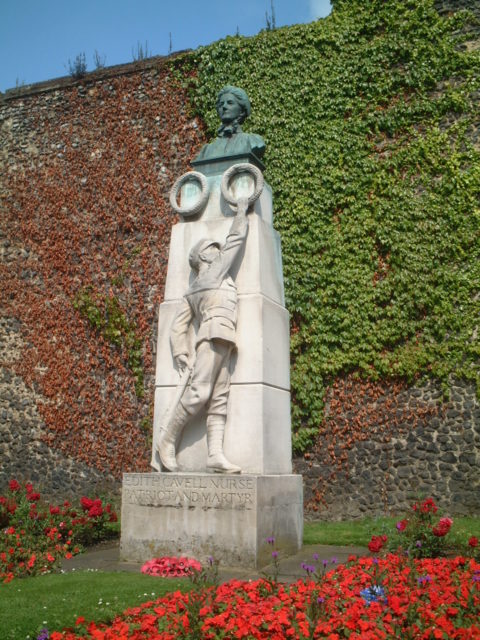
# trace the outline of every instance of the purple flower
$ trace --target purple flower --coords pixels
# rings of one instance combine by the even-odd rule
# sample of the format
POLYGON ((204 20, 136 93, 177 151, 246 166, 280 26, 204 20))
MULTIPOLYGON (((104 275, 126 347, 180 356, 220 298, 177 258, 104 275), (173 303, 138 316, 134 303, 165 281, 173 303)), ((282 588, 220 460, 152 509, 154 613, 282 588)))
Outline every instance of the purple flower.
POLYGON ((325 600, 323 597, 318 597, 317 599, 317 603, 319 604, 323 604, 325 600))
POLYGON ((213 566, 214 562, 214 558, 211 556, 209 556, 207 560, 209 565, 212 566, 213 566))
POLYGON ((421 548, 422 546, 422 542, 419 540, 417 540, 416 543, 417 548, 421 548))
POLYGON ((47 628, 43 628, 38 635, 36 640, 48 640, 50 636, 49 637, 49 632, 47 628))
POLYGON ((268 537, 266 540, 267 543, 271 545, 273 545, 275 542, 275 538, 273 537, 268 537))
POLYGON ((334 564, 338 563, 337 562, 337 558, 336 557, 332 557, 331 559, 331 563, 334 564))
POLYGON ((328 560, 324 559, 323 562, 323 567, 326 567, 328 564, 328 560))
POLYGON ((424 576, 420 576, 417 580, 419 584, 431 583, 432 579, 430 575, 426 575, 424 576))
POLYGON ((278 555, 278 551, 272 551, 272 558, 277 559, 279 554, 278 555))
POLYGON ((302 563, 301 564, 301 568, 305 571, 306 571, 308 575, 309 575, 315 572, 315 567, 304 562, 302 563))
POLYGON ((318 553, 314 553, 313 556, 314 563, 315 561, 316 563, 319 559, 319 555, 318 553))

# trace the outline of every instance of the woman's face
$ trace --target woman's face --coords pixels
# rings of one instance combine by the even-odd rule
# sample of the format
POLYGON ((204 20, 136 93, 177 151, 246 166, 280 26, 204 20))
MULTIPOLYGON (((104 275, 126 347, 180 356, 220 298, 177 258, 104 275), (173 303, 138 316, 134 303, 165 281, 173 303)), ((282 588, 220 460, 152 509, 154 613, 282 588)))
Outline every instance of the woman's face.
POLYGON ((219 99, 217 103, 217 111, 222 122, 227 124, 233 121, 238 118, 242 115, 242 108, 235 96, 231 93, 224 93, 219 99))

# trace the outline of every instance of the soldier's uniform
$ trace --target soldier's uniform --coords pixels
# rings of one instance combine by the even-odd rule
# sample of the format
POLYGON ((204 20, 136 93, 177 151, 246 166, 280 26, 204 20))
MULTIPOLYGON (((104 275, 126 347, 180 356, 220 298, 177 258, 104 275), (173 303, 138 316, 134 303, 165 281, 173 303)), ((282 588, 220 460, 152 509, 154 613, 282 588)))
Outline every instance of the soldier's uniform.
MULTIPOLYGON (((190 383, 180 401, 188 414, 194 415, 205 405, 209 414, 226 415, 230 381, 230 361, 235 342, 237 315, 237 288, 229 272, 244 244, 248 229, 246 218, 235 218, 227 239, 218 256, 209 266, 207 270, 197 276, 184 297, 182 305, 173 323, 171 331, 171 347, 174 358, 182 354, 188 354, 188 332, 192 321, 198 327, 195 340, 196 357, 190 383)), ((207 240, 198 243, 196 250, 200 253, 208 246, 215 243, 207 240)))

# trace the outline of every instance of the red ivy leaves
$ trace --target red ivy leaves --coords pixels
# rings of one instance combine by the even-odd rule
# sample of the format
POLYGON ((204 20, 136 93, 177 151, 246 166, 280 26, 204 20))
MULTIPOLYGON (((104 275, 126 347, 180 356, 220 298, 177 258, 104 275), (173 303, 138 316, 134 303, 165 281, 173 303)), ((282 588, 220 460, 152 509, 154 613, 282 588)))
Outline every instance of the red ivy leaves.
POLYGON ((177 176, 187 169, 187 162, 202 141, 194 123, 185 113, 186 95, 171 79, 165 67, 63 90, 59 93, 37 94, 22 98, 28 107, 24 113, 16 102, 12 103, 14 115, 23 114, 9 151, 9 163, 2 196, 5 206, 4 231, 12 246, 27 252, 0 268, 0 295, 5 314, 20 320, 25 347, 20 360, 14 366, 16 373, 39 392, 38 409, 46 425, 45 442, 66 455, 117 477, 124 471, 148 469, 148 444, 139 422, 151 412, 154 366, 152 352, 157 308, 163 297, 172 217, 167 201, 168 188, 177 176), (88 285, 100 296, 115 295, 142 342, 146 392, 144 400, 136 398, 133 373, 128 368, 126 350, 111 345, 72 307, 75 296, 88 285), (29 156, 17 142, 26 140, 33 151, 29 156))

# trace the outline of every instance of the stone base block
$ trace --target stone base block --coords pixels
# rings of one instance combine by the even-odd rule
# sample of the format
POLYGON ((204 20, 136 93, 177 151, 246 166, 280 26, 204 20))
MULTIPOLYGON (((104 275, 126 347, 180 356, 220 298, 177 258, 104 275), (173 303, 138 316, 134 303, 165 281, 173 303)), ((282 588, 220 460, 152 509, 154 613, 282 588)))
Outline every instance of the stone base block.
POLYGON ((122 561, 140 562, 166 555, 190 555, 204 562, 211 555, 226 566, 256 568, 270 563, 272 548, 265 540, 273 535, 278 550, 283 555, 294 554, 301 548, 303 533, 303 489, 301 475, 244 475, 173 473, 127 473, 123 476, 122 499, 122 524, 120 554, 122 561))

